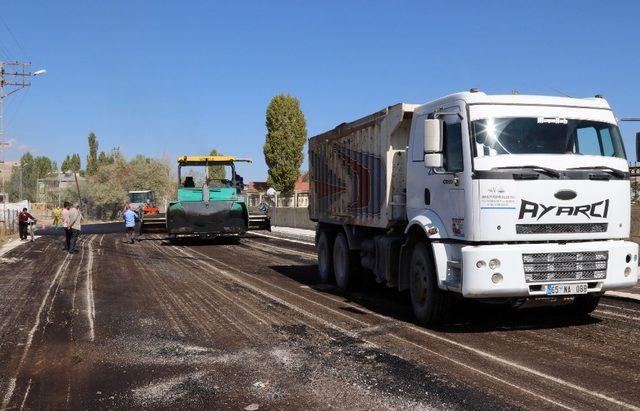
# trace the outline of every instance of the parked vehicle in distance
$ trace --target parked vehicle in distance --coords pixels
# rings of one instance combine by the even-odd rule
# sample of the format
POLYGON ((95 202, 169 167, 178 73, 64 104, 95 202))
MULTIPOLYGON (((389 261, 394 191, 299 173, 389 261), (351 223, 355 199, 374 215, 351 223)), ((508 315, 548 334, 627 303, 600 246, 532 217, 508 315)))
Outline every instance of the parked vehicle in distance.
POLYGON ((348 290, 360 272, 371 273, 377 281, 401 290, 409 290, 414 313, 423 324, 444 321, 456 297, 509 302, 518 306, 532 300, 569 303, 572 312, 586 314, 595 309, 603 292, 635 286, 638 279, 638 245, 629 241, 630 217, 630 191, 628 163, 615 116, 604 98, 577 98, 517 95, 487 95, 474 89, 421 104, 397 104, 309 139, 310 187, 310 218, 317 223, 316 240, 320 278, 325 281, 335 280, 339 288, 348 290))
POLYGON ((155 204, 155 193, 150 190, 133 190, 128 192, 129 200, 129 204, 132 210, 136 212, 140 211, 144 205, 149 204, 155 204))
POLYGON ((133 190, 129 192, 129 204, 132 210, 138 214, 140 220, 139 227, 139 234, 141 235, 150 231, 164 231, 166 224, 166 213, 162 212, 160 208, 157 204, 154 191, 149 190, 133 190))

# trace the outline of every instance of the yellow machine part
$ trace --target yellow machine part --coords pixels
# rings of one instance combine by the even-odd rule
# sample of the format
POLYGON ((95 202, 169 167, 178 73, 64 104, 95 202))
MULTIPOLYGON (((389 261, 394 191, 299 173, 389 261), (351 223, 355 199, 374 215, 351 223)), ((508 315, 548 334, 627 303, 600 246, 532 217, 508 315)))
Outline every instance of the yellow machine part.
POLYGON ((208 165, 223 164, 227 164, 235 162, 252 162, 252 160, 248 158, 240 158, 232 156, 179 156, 178 159, 178 164, 185 166, 195 166, 208 165))

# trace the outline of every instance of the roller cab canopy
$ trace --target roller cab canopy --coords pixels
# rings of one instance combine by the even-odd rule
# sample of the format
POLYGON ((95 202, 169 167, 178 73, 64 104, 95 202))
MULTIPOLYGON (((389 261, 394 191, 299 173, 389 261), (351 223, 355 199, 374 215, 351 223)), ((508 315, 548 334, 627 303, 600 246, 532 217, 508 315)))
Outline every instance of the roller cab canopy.
POLYGON ((253 161, 249 158, 240 158, 232 156, 179 156, 178 159, 178 164, 181 166, 203 166, 219 164, 230 164, 236 162, 247 162, 251 163, 253 161))

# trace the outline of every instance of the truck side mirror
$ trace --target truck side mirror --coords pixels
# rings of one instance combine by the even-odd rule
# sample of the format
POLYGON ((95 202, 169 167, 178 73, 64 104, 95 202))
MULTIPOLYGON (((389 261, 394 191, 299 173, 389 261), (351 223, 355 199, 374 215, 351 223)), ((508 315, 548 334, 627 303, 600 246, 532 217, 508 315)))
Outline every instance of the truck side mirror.
POLYGON ((436 119, 426 119, 424 125, 424 149, 425 153, 437 153, 443 151, 443 124, 442 120, 436 119))
POLYGON ((443 154, 441 153, 427 153, 429 154, 425 154, 424 161, 426 169, 427 168, 442 168, 443 166, 443 154))
POLYGON ((436 119, 426 119, 424 125, 424 152, 425 154, 424 159, 425 167, 430 168, 441 168, 443 165, 443 139, 444 129, 442 120, 436 119))
POLYGON ((636 162, 640 162, 640 132, 637 132, 636 135, 636 162))

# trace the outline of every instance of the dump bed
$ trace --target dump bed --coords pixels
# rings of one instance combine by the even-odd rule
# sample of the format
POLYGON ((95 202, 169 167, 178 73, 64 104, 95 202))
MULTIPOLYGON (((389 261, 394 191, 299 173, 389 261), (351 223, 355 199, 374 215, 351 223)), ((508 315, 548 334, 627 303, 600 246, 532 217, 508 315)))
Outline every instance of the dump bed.
POLYGON ((350 123, 344 123, 332 130, 309 139, 310 193, 309 213, 312 221, 383 228, 406 221, 405 200, 406 157, 412 113, 418 105, 400 103, 350 123))

